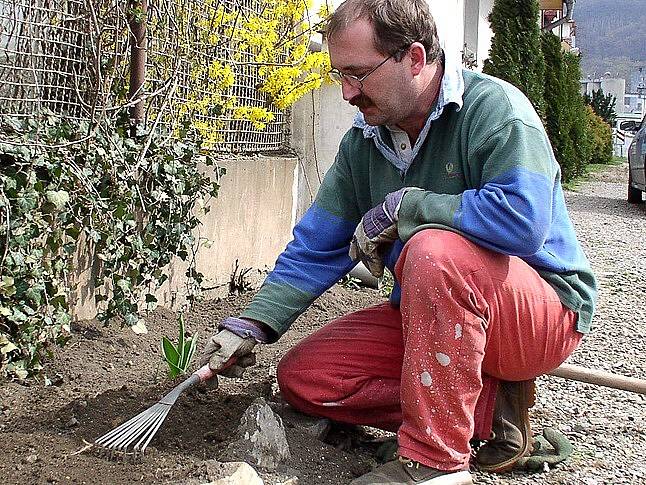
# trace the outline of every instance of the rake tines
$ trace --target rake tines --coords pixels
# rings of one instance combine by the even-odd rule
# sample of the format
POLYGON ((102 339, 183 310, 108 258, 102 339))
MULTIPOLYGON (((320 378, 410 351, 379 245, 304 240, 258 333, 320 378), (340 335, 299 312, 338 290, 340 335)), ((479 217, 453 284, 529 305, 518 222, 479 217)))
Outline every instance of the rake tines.
POLYGON ((157 431, 165 419, 170 409, 170 405, 164 404, 160 402, 127 421, 99 438, 95 441, 95 445, 107 450, 110 458, 132 455, 135 459, 144 453, 146 448, 157 431))
POLYGON ((125 458, 132 456, 134 460, 142 457, 146 448, 162 424, 176 400, 183 390, 211 376, 205 377, 207 372, 211 372, 206 365, 206 371, 202 368, 172 390, 157 403, 104 435, 96 439, 94 444, 100 449, 106 451, 110 459, 119 458, 125 458))

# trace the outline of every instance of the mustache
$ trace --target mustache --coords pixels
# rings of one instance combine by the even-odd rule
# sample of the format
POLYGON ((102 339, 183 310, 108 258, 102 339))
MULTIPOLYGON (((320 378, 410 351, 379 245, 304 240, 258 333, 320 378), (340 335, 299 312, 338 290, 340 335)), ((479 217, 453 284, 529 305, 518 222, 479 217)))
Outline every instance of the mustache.
POLYGON ((353 106, 355 106, 359 108, 364 108, 372 105, 373 104, 370 98, 369 98, 362 93, 358 95, 349 100, 349 104, 353 106))

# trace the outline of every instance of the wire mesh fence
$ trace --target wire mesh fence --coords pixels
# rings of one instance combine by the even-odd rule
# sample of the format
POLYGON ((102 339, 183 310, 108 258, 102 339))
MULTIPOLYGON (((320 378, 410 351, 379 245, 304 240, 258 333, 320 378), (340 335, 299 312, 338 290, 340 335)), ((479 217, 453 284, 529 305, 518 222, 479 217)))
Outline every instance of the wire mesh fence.
POLYGON ((23 116, 29 116, 43 107, 74 117, 80 117, 82 113, 80 100, 87 91, 87 75, 84 65, 84 47, 86 43, 87 29, 82 0, 71 0, 55 5, 50 2, 23 0, 0 0, 0 109, 2 113, 23 116))
MULTIPOLYGON (((138 94, 145 101, 145 122, 169 128, 192 106, 202 106, 191 111, 192 120, 213 131, 213 146, 217 151, 242 153, 280 150, 285 146, 285 113, 271 106, 268 97, 257 89, 261 82, 259 66, 243 48, 245 40, 241 37, 237 19, 262 11, 264 2, 257 0, 149 0, 146 13, 146 51, 145 81, 138 94), (235 118, 231 112, 221 109, 233 100, 251 107, 262 107, 270 110, 274 116, 261 131, 250 121, 235 118), (223 91, 209 76, 209 68, 216 63, 231 65, 235 81, 223 91), (210 31, 207 25, 224 12, 231 14, 232 20, 210 31), (215 34, 220 42, 211 42, 215 34)), ((0 0, 0 114, 26 117, 45 110, 70 118, 92 120, 99 116, 109 116, 128 103, 132 94, 130 88, 131 46, 133 6, 142 2, 116 0, 0 0)))

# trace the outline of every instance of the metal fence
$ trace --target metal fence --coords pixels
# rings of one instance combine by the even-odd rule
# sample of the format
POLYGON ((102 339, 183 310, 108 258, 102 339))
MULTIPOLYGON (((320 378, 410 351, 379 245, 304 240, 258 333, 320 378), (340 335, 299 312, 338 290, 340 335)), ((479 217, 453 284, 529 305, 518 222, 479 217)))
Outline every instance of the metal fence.
MULTIPOLYGON (((131 2, 123 0, 0 0, 0 115, 29 116, 46 109, 67 117, 92 120, 98 112, 109 113, 128 101, 131 60, 129 41, 131 34, 128 21, 131 2)), ((262 0, 149 0, 146 18, 147 58, 144 83, 140 94, 144 99, 146 121, 170 126, 190 99, 201 98, 207 99, 217 91, 206 79, 196 79, 195 66, 209 66, 215 59, 232 66, 235 76, 235 85, 219 95, 224 102, 234 97, 247 106, 266 107, 274 113, 274 119, 262 130, 256 129, 249 121, 234 119, 230 114, 214 111, 193 113, 193 120, 205 122, 219 133, 214 148, 222 152, 257 152, 279 150, 285 146, 285 114, 271 106, 268 98, 256 88, 260 85, 259 67, 248 53, 237 50, 242 40, 232 37, 217 45, 206 44, 195 26, 202 20, 212 18, 218 8, 244 15, 261 12, 263 5, 262 0)))

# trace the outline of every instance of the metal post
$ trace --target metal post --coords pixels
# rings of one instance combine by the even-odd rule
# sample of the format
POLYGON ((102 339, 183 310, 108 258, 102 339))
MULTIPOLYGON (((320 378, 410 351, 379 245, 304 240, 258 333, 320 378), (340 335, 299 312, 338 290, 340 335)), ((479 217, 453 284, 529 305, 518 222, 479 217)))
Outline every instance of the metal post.
MULTIPOLYGON (((129 100, 131 102, 141 98, 144 90, 146 57, 147 51, 146 24, 148 5, 148 0, 128 0, 128 17, 130 32, 130 48, 131 46, 129 100)), ((141 122, 144 116, 144 103, 143 99, 134 104, 130 109, 130 115, 133 137, 136 130, 136 126, 141 122)))

